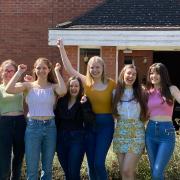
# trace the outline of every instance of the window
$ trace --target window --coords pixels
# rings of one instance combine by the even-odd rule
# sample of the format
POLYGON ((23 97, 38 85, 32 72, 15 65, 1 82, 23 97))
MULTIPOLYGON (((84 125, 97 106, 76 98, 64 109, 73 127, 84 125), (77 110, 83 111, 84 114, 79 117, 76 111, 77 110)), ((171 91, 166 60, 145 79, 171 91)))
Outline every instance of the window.
POLYGON ((80 48, 80 73, 85 74, 86 74, 86 70, 87 64, 90 58, 94 56, 100 56, 100 49, 97 49, 93 48, 94 49, 88 48, 80 48))
POLYGON ((124 63, 125 65, 130 64, 134 64, 133 58, 130 56, 125 56, 124 61, 124 63))

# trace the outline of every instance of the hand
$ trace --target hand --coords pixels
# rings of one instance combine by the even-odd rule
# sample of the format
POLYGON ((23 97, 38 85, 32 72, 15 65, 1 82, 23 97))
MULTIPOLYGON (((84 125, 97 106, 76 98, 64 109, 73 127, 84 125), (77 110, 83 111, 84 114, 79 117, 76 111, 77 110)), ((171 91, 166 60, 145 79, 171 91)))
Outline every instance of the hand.
POLYGON ((87 98, 85 94, 84 97, 83 95, 80 102, 82 103, 82 104, 86 102, 87 100, 87 98))
POLYGON ((56 63, 54 70, 60 72, 58 71, 62 68, 61 67, 60 63, 56 63))
POLYGON ((59 48, 65 45, 63 45, 63 41, 60 37, 60 39, 58 39, 57 44, 58 49, 59 48))
POLYGON ((24 80, 26 82, 33 82, 34 80, 34 78, 30 75, 25 75, 24 80))
POLYGON ((21 64, 19 65, 18 66, 18 71, 21 71, 19 72, 24 73, 27 69, 27 65, 21 64))

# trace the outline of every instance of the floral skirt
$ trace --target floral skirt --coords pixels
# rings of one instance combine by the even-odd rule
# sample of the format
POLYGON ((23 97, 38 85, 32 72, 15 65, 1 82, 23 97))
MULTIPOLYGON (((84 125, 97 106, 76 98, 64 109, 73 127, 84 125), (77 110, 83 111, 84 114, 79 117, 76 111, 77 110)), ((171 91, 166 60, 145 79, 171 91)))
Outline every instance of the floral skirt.
POLYGON ((116 128, 114 133, 113 146, 113 151, 116 153, 129 153, 142 154, 143 151, 145 146, 145 132, 144 125, 140 120, 134 119, 128 119, 124 120, 118 119, 117 121, 116 128))

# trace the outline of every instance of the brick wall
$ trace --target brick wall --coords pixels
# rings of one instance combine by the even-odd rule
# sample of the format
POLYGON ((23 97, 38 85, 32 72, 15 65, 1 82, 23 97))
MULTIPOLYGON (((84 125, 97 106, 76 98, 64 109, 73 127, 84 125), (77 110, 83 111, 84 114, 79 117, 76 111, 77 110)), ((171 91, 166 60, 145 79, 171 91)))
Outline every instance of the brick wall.
POLYGON ((116 71, 116 47, 111 47, 105 46, 107 47, 102 47, 102 57, 105 62, 106 68, 106 70, 107 76, 112 78, 115 79, 116 71))
POLYGON ((54 27, 59 23, 70 20, 84 13, 88 10, 96 6, 104 0, 33 0, 29 1, 19 0, 1 0, 0 3, 0 62, 10 58, 20 63, 25 63, 31 67, 33 63, 38 57, 43 56, 47 57, 55 62, 59 59, 59 54, 57 48, 48 46, 48 28, 54 27))
MULTIPOLYGON (((116 69, 116 47, 111 47, 105 46, 107 47, 102 47, 102 57, 105 62, 106 72, 107 76, 113 78, 111 79, 115 79, 116 69)), ((71 61, 72 65, 75 69, 77 69, 77 65, 78 61, 77 62, 78 56, 78 47, 76 46, 67 46, 65 47, 69 60, 71 61)), ((67 80, 69 77, 69 76, 65 71, 63 68, 63 74, 65 79, 67 80)))

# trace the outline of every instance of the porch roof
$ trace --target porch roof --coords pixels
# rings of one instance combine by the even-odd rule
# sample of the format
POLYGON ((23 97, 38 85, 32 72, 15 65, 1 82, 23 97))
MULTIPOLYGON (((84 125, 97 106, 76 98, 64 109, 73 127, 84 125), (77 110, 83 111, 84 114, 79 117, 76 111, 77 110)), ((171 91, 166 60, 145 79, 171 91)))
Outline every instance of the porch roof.
POLYGON ((180 4, 179 0, 106 0, 105 2, 99 5, 94 9, 89 11, 85 14, 71 21, 66 22, 59 24, 54 28, 49 28, 49 45, 56 45, 56 42, 59 37, 63 37, 65 45, 92 46, 116 46, 120 49, 124 49, 128 48, 133 49, 161 50, 180 50, 180 4))
POLYGON ((62 23, 57 25, 56 28, 69 29, 140 29, 156 29, 170 28, 168 29, 175 28, 180 28, 180 4, 179 0, 106 0, 105 2, 99 5, 85 14, 77 18, 66 24, 62 23))

